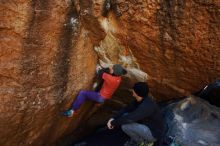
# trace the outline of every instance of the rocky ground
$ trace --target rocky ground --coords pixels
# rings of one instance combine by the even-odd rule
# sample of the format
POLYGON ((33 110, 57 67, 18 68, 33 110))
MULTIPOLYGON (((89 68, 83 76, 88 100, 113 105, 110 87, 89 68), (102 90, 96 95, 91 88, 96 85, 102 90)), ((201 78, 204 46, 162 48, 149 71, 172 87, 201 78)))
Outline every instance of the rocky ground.
MULTIPOLYGON (((162 107, 164 118, 166 122, 166 133, 164 137, 164 146, 171 142, 184 146, 220 146, 220 141, 219 137, 220 133, 220 108, 210 104, 206 101, 197 97, 191 96, 178 101, 173 101, 167 105, 162 107)), ((71 146, 113 146, 111 145, 118 146, 137 146, 141 145, 146 146, 148 145, 146 143, 138 144, 126 137, 120 129, 114 131, 106 130, 100 131, 89 137, 82 142, 71 146)))

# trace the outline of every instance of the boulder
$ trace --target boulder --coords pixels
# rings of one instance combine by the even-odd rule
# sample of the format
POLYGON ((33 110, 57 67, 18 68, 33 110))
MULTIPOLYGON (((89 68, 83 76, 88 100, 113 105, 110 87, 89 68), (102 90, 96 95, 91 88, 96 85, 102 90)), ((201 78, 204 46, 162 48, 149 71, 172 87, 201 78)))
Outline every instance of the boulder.
POLYGON ((199 92, 195 93, 195 95, 200 97, 208 101, 209 101, 210 104, 215 105, 219 107, 220 107, 220 78, 215 81, 207 85, 202 89, 199 92))
POLYGON ((164 115, 167 127, 166 135, 166 139, 171 138, 171 139, 175 139, 174 141, 179 144, 185 146, 193 146, 191 145, 200 146, 216 146, 220 145, 220 141, 219 137, 220 133, 220 108, 212 105, 210 104, 206 101, 200 98, 194 96, 190 96, 178 102, 170 104, 164 108, 164 115))

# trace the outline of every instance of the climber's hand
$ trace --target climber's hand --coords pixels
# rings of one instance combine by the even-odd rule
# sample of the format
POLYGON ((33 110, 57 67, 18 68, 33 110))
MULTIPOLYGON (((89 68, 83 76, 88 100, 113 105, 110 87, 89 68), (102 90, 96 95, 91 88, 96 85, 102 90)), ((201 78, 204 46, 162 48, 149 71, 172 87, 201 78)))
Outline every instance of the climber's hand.
POLYGON ((102 68, 100 65, 96 65, 96 71, 97 75, 102 68))
POLYGON ((108 129, 113 129, 114 128, 111 124, 111 122, 115 119, 112 118, 110 119, 109 120, 107 124, 108 129))

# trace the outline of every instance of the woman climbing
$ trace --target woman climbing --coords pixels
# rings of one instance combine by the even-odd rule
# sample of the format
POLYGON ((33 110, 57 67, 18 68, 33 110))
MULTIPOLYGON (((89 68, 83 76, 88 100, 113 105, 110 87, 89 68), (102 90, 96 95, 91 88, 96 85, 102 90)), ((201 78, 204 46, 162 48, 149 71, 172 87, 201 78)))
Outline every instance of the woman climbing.
POLYGON ((72 116, 75 111, 79 109, 82 104, 87 100, 91 100, 96 102, 99 103, 103 103, 105 100, 110 99, 118 87, 121 81, 121 76, 126 74, 127 72, 121 65, 117 64, 114 65, 107 68, 99 69, 98 72, 98 76, 100 76, 103 80, 99 89, 96 89, 96 91, 89 91, 81 90, 78 95, 76 99, 72 104, 72 105, 70 109, 65 111, 64 114, 65 116, 70 117, 72 116))

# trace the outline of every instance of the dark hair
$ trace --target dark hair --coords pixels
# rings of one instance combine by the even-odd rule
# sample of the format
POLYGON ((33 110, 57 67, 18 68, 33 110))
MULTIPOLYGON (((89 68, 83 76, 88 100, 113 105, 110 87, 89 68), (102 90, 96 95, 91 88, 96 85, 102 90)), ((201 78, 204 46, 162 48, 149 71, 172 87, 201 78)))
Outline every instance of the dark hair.
POLYGON ((147 83, 145 82, 139 82, 135 83, 135 85, 133 87, 133 89, 138 96, 143 97, 147 97, 148 96, 149 88, 147 83))
POLYGON ((125 75, 127 74, 127 70, 125 69, 123 69, 122 74, 125 75))

